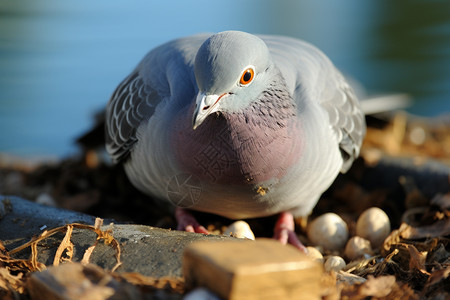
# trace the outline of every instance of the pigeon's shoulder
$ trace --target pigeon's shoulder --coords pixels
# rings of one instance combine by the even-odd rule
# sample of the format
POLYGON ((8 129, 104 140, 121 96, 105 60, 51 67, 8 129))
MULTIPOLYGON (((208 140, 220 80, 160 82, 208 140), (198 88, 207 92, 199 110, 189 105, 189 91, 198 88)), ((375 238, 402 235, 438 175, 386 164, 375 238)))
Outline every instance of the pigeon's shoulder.
POLYGON ((266 43, 273 57, 275 65, 279 68, 289 89, 292 93, 297 104, 300 108, 310 105, 318 106, 326 112, 332 130, 339 144, 344 163, 342 168, 343 172, 347 171, 358 154, 365 134, 365 125, 364 114, 361 109, 359 102, 352 88, 341 73, 324 53, 316 47, 302 40, 281 36, 260 36, 266 43))
POLYGON ((124 79, 115 90, 106 108, 106 149, 116 163, 128 157, 131 149, 138 139, 136 133, 139 126, 143 121, 148 121, 155 112, 158 105, 163 101, 169 101, 174 102, 181 101, 187 97, 181 97, 194 93, 196 88, 195 79, 192 68, 197 50, 209 34, 201 34, 178 39, 166 43, 151 50, 141 61, 131 74, 124 79))

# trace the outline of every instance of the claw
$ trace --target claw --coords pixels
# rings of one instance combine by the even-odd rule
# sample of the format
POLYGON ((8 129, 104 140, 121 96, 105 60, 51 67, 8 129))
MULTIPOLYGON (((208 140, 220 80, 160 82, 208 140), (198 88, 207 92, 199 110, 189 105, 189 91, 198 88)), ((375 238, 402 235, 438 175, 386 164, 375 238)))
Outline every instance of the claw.
POLYGON ((303 252, 307 253, 306 247, 301 243, 296 234, 295 231, 294 219, 292 213, 286 212, 280 214, 274 229, 274 234, 273 238, 279 241, 283 244, 290 244, 294 246, 303 252))
POLYGON ((189 232, 192 232, 206 234, 210 234, 210 233, 204 226, 200 225, 193 215, 187 210, 182 208, 177 207, 175 211, 175 217, 178 223, 177 230, 189 232))

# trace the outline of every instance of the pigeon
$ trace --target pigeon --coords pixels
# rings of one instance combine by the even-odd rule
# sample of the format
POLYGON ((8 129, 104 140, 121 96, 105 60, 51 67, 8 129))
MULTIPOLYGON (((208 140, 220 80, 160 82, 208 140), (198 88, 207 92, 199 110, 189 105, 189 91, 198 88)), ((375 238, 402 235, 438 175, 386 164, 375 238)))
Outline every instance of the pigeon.
POLYGON ((151 50, 115 90, 106 108, 106 149, 114 162, 123 164, 126 173, 132 184, 144 193, 175 205, 175 216, 180 230, 202 233, 209 233, 195 218, 191 211, 199 211, 218 215, 233 219, 244 219, 278 215, 273 237, 285 244, 291 244, 302 250, 306 249, 295 234, 294 218, 310 214, 322 193, 330 186, 340 172, 346 172, 359 153, 366 128, 363 112, 351 86, 324 53, 309 43, 293 38, 274 35, 255 35, 239 31, 225 31, 213 34, 199 34, 173 40, 151 50))

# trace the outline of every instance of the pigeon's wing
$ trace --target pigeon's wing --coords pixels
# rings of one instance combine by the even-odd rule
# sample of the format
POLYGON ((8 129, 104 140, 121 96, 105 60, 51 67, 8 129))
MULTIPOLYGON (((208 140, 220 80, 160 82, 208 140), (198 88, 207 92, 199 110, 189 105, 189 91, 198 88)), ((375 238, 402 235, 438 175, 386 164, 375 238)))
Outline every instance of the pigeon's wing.
POLYGON ((352 88, 332 63, 320 50, 308 43, 292 38, 277 36, 261 36, 268 46, 276 63, 281 70, 289 89, 295 93, 303 93, 298 99, 304 98, 311 99, 321 106, 328 115, 332 130, 338 140, 343 160, 342 172, 346 172, 350 167, 354 159, 359 155, 359 150, 366 131, 364 116, 357 98, 352 88))
POLYGON ((157 105, 161 100, 161 97, 155 89, 150 86, 145 84, 142 76, 140 76, 139 71, 135 70, 132 74, 127 77, 116 89, 111 98, 106 110, 106 148, 115 163, 127 158, 132 147, 137 140, 136 133, 137 129, 142 121, 150 118, 153 114, 157 105))
POLYGON ((366 129, 364 113, 361 108, 353 90, 345 80, 343 76, 336 70, 333 82, 328 83, 330 91, 329 97, 325 97, 321 103, 322 107, 327 111, 332 128, 337 138, 343 159, 343 165, 341 171, 346 172, 351 166, 354 160, 359 155, 359 151, 364 137, 366 129))
MULTIPOLYGON (((163 101, 175 101, 190 100, 179 96, 192 94, 196 88, 192 67, 196 52, 208 35, 198 35, 172 41, 156 48, 147 54, 136 68, 115 90, 106 108, 106 148, 114 162, 120 162, 127 158, 138 139, 136 132, 141 123, 149 120, 154 114, 159 103, 163 101)), ((173 106, 179 105, 175 102, 173 106)))

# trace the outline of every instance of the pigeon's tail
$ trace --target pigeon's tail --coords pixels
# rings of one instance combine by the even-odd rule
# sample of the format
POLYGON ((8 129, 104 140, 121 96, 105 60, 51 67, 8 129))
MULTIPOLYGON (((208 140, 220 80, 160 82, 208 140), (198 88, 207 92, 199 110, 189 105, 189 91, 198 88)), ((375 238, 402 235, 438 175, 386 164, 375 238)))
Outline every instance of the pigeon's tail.
POLYGON ((365 87, 359 81, 348 74, 345 74, 345 78, 346 80, 354 90, 355 94, 359 100, 361 108, 365 115, 370 115, 402 109, 404 109, 410 106, 412 102, 411 98, 408 94, 402 93, 376 94, 369 95, 365 87))
POLYGON ((406 108, 411 105, 411 98, 409 95, 400 93, 398 94, 391 94, 381 95, 363 98, 360 101, 361 108, 363 112, 367 115, 371 115, 379 113, 402 109, 406 108))

